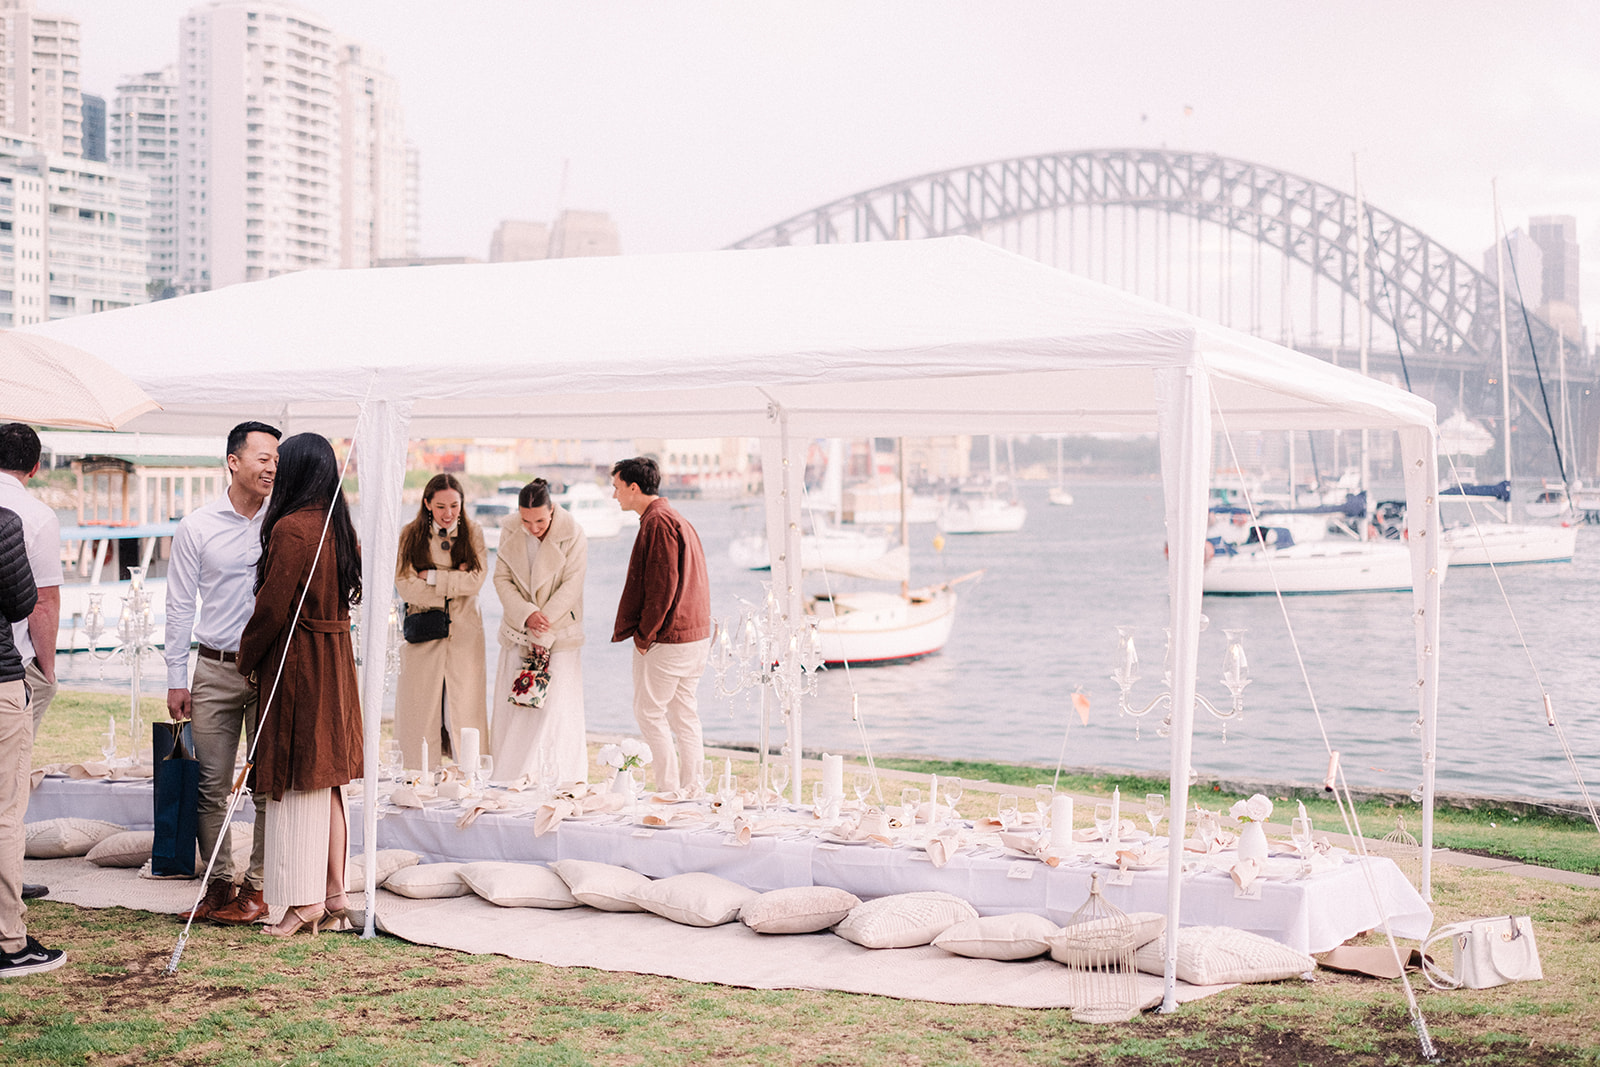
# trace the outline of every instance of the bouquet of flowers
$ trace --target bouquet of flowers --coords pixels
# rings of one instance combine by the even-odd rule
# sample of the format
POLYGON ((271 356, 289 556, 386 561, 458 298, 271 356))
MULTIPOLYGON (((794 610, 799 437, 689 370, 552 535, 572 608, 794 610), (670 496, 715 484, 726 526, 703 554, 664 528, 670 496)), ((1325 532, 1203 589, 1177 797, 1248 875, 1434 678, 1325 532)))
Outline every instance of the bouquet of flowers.
POLYGON ((1248 799, 1236 802, 1230 810, 1229 814, 1241 823, 1265 823, 1271 816, 1274 806, 1268 797, 1258 793, 1248 799))
POLYGON ((639 769, 651 762, 652 756, 649 747, 635 738, 626 738, 619 744, 608 744, 599 749, 598 758, 602 764, 613 767, 620 773, 639 769))

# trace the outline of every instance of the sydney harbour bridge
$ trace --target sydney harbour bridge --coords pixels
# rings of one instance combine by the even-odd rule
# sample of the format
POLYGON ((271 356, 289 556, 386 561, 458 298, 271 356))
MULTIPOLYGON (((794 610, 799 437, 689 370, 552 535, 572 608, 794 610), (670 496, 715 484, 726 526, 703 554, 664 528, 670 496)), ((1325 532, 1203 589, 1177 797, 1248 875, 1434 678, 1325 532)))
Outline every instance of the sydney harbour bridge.
MULTIPOLYGON (((1210 154, 1152 149, 1098 149, 1014 158, 912 177, 846 196, 788 218, 730 246, 748 248, 967 235, 1348 367, 1358 366, 1362 284, 1367 287, 1370 373, 1435 401, 1441 421, 1458 410, 1499 435, 1501 425, 1500 312, 1495 279, 1415 227, 1341 189, 1264 165, 1210 154)), ((1506 269, 1506 328, 1512 401, 1513 453, 1523 480, 1558 477, 1552 422, 1568 477, 1595 475, 1600 392, 1593 364, 1530 307, 1525 313, 1518 298, 1515 263, 1506 269)))

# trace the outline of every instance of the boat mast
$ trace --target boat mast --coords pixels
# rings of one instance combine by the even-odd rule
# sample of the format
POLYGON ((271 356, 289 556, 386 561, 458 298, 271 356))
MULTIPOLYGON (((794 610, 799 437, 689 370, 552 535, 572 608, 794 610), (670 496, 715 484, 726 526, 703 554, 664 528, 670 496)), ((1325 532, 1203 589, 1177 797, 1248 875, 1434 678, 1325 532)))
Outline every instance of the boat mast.
MULTIPOLYGON (((1368 273, 1364 200, 1359 177, 1358 157, 1352 153, 1356 217, 1355 224, 1357 245, 1359 370, 1363 377, 1369 376, 1370 326, 1368 300, 1368 273)), ((1370 492, 1369 429, 1364 426, 1360 432, 1360 485, 1363 492, 1368 494, 1368 507, 1361 520, 1361 534, 1365 538, 1370 524, 1371 504, 1370 492)))
MULTIPOLYGON (((909 557, 908 488, 906 456, 904 437, 899 437, 896 442, 899 485, 899 528, 901 545, 905 547, 909 557)), ((909 576, 902 579, 902 597, 909 598, 909 576)))
MULTIPOLYGON (((1494 231, 1496 235, 1496 273, 1499 335, 1501 369, 1504 471, 1505 478, 1508 484, 1508 497, 1513 496, 1509 489, 1512 477, 1511 418, 1508 351, 1506 327, 1506 307, 1504 282, 1505 262, 1505 240, 1499 207, 1497 177, 1491 180, 1494 216, 1494 231)), ((1506 517, 1508 522, 1513 520, 1514 504, 1509 498, 1506 502, 1506 517)))

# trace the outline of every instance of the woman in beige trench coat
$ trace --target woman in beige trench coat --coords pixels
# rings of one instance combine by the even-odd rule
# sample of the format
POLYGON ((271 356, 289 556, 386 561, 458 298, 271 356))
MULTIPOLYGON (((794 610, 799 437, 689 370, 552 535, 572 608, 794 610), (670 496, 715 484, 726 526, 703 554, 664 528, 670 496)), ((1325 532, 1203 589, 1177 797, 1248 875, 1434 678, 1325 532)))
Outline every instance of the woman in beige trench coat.
POLYGON ((481 752, 489 754, 485 691, 486 640, 477 597, 487 573, 487 553, 481 529, 463 513, 464 495, 458 481, 450 474, 438 474, 426 484, 418 517, 401 532, 395 584, 408 613, 437 608, 449 610, 449 636, 433 641, 401 644, 394 727, 406 768, 420 769, 422 743, 428 742, 430 767, 438 767, 446 741, 452 753, 459 751, 460 730, 469 727, 479 730, 481 752))
POLYGON ((552 765, 559 782, 586 782, 588 773, 581 664, 583 636, 583 592, 587 563, 587 537, 570 513, 552 501, 546 481, 538 478, 520 491, 518 511, 503 521, 493 584, 505 612, 499 634, 501 649, 495 683, 493 721, 496 777, 508 779, 541 773, 541 756, 552 765), (526 707, 510 702, 512 684, 533 644, 550 649, 550 682, 541 708, 526 707))

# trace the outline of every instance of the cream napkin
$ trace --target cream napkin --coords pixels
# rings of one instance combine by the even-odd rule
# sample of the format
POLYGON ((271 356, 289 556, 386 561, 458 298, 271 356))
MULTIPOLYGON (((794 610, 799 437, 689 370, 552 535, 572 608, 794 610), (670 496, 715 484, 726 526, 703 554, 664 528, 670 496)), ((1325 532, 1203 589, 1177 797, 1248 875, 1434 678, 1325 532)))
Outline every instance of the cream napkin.
POLYGON ((1247 890, 1250 886, 1260 875, 1262 867, 1260 861, 1253 859, 1242 859, 1235 863, 1230 872, 1232 879, 1241 890, 1247 890))
POLYGON ((646 814, 641 820, 643 825, 655 827, 664 827, 686 825, 704 821, 707 817, 703 812, 692 810, 660 814, 656 813, 646 814))
POLYGON ((1029 835, 1003 832, 998 835, 1003 845, 1033 857, 1052 867, 1060 866, 1061 857, 1048 851, 1048 839, 1029 835))
POLYGON ((561 821, 578 813, 577 803, 570 799, 556 799, 541 805, 537 810, 535 821, 535 837, 542 836, 559 825, 561 821))
POLYGON ((925 850, 936 868, 943 868, 952 856, 958 852, 963 843, 959 833, 953 830, 946 830, 928 839, 924 846, 925 850))
POLYGON ((398 807, 423 808, 423 798, 416 787, 403 785, 395 788, 389 795, 389 803, 398 807))
POLYGON ((517 806, 504 799, 491 796, 475 799, 466 809, 462 816, 457 820, 456 825, 458 829, 464 829, 471 825, 484 811, 499 811, 514 810, 517 806))

